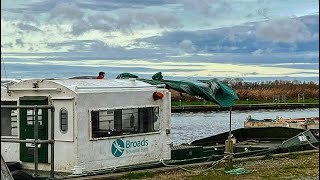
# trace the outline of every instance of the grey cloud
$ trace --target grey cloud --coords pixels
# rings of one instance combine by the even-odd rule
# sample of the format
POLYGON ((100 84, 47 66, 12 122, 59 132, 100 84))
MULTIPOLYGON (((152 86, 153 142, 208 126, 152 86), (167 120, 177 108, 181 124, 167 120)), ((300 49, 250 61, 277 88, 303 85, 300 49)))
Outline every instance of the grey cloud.
POLYGON ((191 40, 183 40, 183 41, 179 43, 180 50, 182 50, 184 52, 191 53, 195 51, 195 46, 194 48, 193 44, 191 40))
POLYGON ((30 3, 27 1, 19 7, 6 8, 4 11, 21 14, 22 13, 31 15, 38 14, 46 13, 52 10, 60 4, 72 4, 78 7, 79 10, 88 10, 104 12, 109 11, 113 11, 119 9, 142 9, 146 7, 155 6, 161 6, 165 5, 176 4, 176 0, 154 0, 150 1, 142 0, 106 0, 108 1, 102 0, 67 0, 69 1, 61 0, 42 0, 30 3))
POLYGON ((72 34, 75 35, 80 35, 89 30, 90 29, 88 24, 85 22, 87 21, 81 20, 78 21, 72 24, 71 31, 72 34))
POLYGON ((62 19, 75 20, 81 19, 84 15, 83 11, 81 11, 79 7, 74 2, 70 1, 71 2, 68 1, 64 2, 60 2, 55 5, 53 9, 51 9, 49 18, 51 19, 62 18, 62 19))
POLYGON ((13 44, 11 43, 5 43, 0 45, 2 46, 0 47, 5 48, 12 48, 13 46, 13 44))
POLYGON ((253 72, 249 73, 244 73, 244 75, 258 75, 260 74, 256 72, 253 72))
POLYGON ((23 22, 34 22, 32 23, 38 22, 38 19, 36 18, 37 17, 31 14, 28 14, 24 13, 22 19, 23 22))
POLYGON ((119 30, 123 32, 130 33, 137 27, 150 26, 158 26, 162 28, 177 28, 181 26, 177 18, 172 14, 162 14, 158 12, 141 12, 130 10, 125 11, 120 11, 119 15, 115 17, 110 15, 101 13, 93 15, 87 17, 87 19, 80 20, 74 23, 72 26, 71 34, 76 35, 80 35, 88 31, 93 30, 99 30, 103 32, 109 32, 115 30, 119 30))
POLYGON ((298 19, 294 18, 281 18, 277 19, 274 19, 267 22, 262 23, 257 27, 256 31, 256 35, 258 38, 270 40, 277 42, 285 42, 290 43, 298 41, 306 41, 311 40, 311 36, 312 36, 306 25, 298 19))
POLYGON ((156 24, 160 26, 160 28, 178 28, 182 27, 182 26, 176 16, 172 14, 163 14, 158 13, 153 14, 141 14, 146 16, 150 15, 150 18, 154 19, 156 23, 156 24))
POLYGON ((182 0, 178 0, 183 6, 186 12, 187 11, 192 11, 198 13, 202 15, 209 16, 214 16, 222 13, 226 13, 232 9, 230 1, 224 0, 182 0))
POLYGON ((99 30, 103 32, 108 32, 113 30, 117 27, 116 24, 117 24, 116 19, 115 19, 111 16, 104 14, 95 14, 97 15, 93 15, 86 18, 88 19, 81 19, 77 21, 72 24, 71 33, 72 34, 77 36, 82 34, 88 31, 93 30, 99 30))
POLYGON ((42 0, 44 1, 40 1, 31 3, 25 3, 20 6, 22 7, 12 8, 8 8, 7 11, 14 13, 24 14, 31 15, 46 13, 48 12, 56 6, 59 2, 63 2, 63 0, 42 0))
POLYGON ((16 39, 16 42, 15 43, 17 46, 24 47, 24 41, 23 43, 22 39, 16 39))
POLYGON ((268 6, 267 8, 267 4, 265 0, 259 0, 257 1, 258 7, 257 11, 256 9, 256 14, 265 18, 268 19, 268 14, 270 10, 268 6))
MULTIPOLYGON (((118 60, 118 59, 122 60, 133 59, 133 58, 142 59, 157 60, 165 58, 163 55, 163 52, 159 52, 159 50, 153 50, 141 48, 141 49, 137 48, 133 49, 126 49, 126 47, 111 47, 107 45, 103 42, 98 40, 74 40, 58 43, 48 43, 47 46, 51 48, 62 48, 66 47, 70 50, 67 52, 56 52, 51 54, 49 53, 41 54, 43 53, 34 53, 33 56, 51 56, 58 57, 63 60, 98 60, 111 59, 118 60)), ((24 56, 28 56, 25 53, 24 56)))
POLYGON ((266 18, 268 18, 268 16, 269 8, 263 7, 265 8, 261 8, 257 10, 257 14, 266 18))
POLYGON ((90 51, 103 51, 110 48, 110 47, 103 42, 101 41, 97 41, 95 42, 91 44, 90 43, 89 50, 90 51))
MULTIPOLYGON (((49 47, 58 49, 61 48, 65 47, 69 47, 71 49, 68 51, 86 52, 91 51, 89 52, 94 52, 101 51, 109 49, 109 48, 104 42, 97 40, 71 40, 73 41, 68 41, 57 43, 47 43, 46 45, 49 47)), ((112 49, 111 47, 110 49, 112 49)))
POLYGON ((251 53, 253 56, 262 56, 268 54, 270 54, 272 51, 272 49, 268 49, 270 48, 266 49, 258 49, 251 53))
POLYGON ((42 31, 40 29, 34 26, 27 24, 22 23, 18 23, 17 26, 18 28, 24 31, 42 31))
POLYGON ((89 28, 92 29, 104 31, 110 31, 116 28, 117 24, 117 20, 113 17, 105 14, 95 14, 97 15, 90 16, 88 17, 88 21, 87 23, 89 28))
POLYGON ((79 7, 83 8, 84 9, 88 9, 98 11, 104 11, 102 12, 113 10, 126 8, 125 9, 131 8, 129 9, 140 9, 151 6, 162 6, 168 4, 175 4, 177 0, 154 0, 150 1, 142 0, 110 0, 106 1, 96 0, 82 0, 78 2, 77 2, 79 7))
MULTIPOLYGON (((91 30, 98 30, 104 32, 109 32, 115 30, 119 30, 123 32, 131 33, 136 28, 142 28, 148 26, 158 26, 161 28, 178 28, 182 26, 176 15, 169 12, 164 12, 160 10, 155 11, 146 9, 144 8, 151 6, 163 6, 178 3, 174 0, 157 0, 153 1, 133 0, 135 1, 127 0, 120 0, 122 1, 114 0, 107 1, 95 0, 91 1, 83 0, 72 0, 68 1, 60 0, 46 0, 35 3, 26 3, 14 8, 7 8, 6 11, 22 14, 28 21, 32 21, 35 15, 44 17, 50 20, 58 20, 54 23, 67 20, 72 21, 71 35, 80 35, 91 30), (108 11, 115 11, 116 11, 114 16, 107 15, 108 11), (100 14, 90 14, 91 9, 96 12, 100 12, 100 14), (88 9, 90 10, 87 15, 83 12, 88 9)), ((21 27, 24 28, 29 28, 31 31, 31 27, 21 27)))
POLYGON ((162 28, 176 28, 181 27, 181 25, 179 21, 175 15, 170 13, 152 12, 145 12, 131 11, 133 12, 129 13, 129 16, 121 16, 131 19, 132 17, 132 21, 138 25, 140 23, 147 25, 157 25, 162 28))
MULTIPOLYGON (((196 53, 232 53, 256 55, 263 55, 271 53, 277 53, 310 52, 319 51, 319 46, 318 37, 319 29, 318 24, 308 25, 305 30, 311 34, 309 41, 305 40, 302 40, 294 42, 272 41, 267 41, 258 37, 256 33, 257 26, 261 25, 258 23, 249 23, 239 26, 229 27, 217 29, 188 31, 172 31, 162 34, 162 36, 156 36, 138 40, 137 42, 144 42, 150 44, 152 44, 162 50, 166 50, 173 53, 180 50, 179 44, 184 40, 187 39, 191 41, 196 53)), ((300 21, 302 25, 305 19, 317 19, 312 16, 308 17, 300 18, 294 21, 300 21)), ((297 38, 295 34, 293 38, 297 38)), ((296 35, 300 38, 302 36, 296 35)))

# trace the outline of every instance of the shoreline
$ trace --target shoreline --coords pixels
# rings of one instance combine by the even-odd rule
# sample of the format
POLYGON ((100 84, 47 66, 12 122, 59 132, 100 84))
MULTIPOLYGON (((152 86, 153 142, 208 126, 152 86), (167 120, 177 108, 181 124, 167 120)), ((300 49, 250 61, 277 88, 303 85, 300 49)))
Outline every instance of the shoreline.
MULTIPOLYGON (((278 104, 272 103, 265 103, 263 104, 236 104, 232 106, 232 110, 249 110, 270 109, 298 109, 315 108, 319 108, 319 103, 276 103, 278 104)), ((217 105, 187 105, 185 106, 172 106, 171 108, 171 112, 175 113, 182 112, 192 112, 211 111, 228 111, 231 109, 228 107, 221 107, 217 105)))

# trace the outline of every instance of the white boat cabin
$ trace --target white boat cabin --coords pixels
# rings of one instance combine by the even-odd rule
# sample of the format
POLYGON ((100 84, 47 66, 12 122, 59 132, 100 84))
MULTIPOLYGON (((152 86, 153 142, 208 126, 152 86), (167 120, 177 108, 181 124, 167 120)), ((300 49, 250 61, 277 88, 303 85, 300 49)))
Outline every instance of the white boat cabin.
MULTIPOLYGON (((17 106, 17 108, 1 108, 1 139, 34 140, 34 129, 35 115, 38 114, 38 138, 42 140, 50 140, 51 134, 51 121, 54 120, 54 171, 71 172, 74 167, 83 168, 88 171, 96 169, 110 168, 143 163, 154 162, 171 158, 171 152, 170 148, 171 142, 170 136, 171 116, 171 95, 167 89, 132 79, 123 80, 117 79, 34 79, 18 81, 1 87, 1 105, 10 105, 17 106), (25 109, 18 107, 26 105, 52 105, 55 110, 41 108, 35 114, 35 109, 25 109)), ((34 169, 34 145, 30 143, 1 142, 1 153, 6 161, 20 161, 25 169, 34 169)), ((50 171, 51 157, 50 144, 38 144, 38 169, 50 171)))

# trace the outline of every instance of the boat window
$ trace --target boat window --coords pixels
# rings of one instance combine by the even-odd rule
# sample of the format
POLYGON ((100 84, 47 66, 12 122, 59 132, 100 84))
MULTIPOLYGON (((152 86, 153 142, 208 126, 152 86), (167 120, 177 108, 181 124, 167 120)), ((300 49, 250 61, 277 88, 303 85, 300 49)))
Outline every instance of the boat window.
POLYGON ((144 108, 117 109, 111 110, 107 110, 91 111, 92 138, 106 137, 133 134, 152 132, 159 130, 159 107, 146 107, 144 108))
MULTIPOLYGON (((27 124, 30 125, 34 125, 35 119, 35 110, 33 109, 27 109, 27 124)), ((41 125, 42 125, 42 109, 38 109, 38 124, 41 125)))
MULTIPOLYGON (((15 108, 7 109, 9 108, 1 108, 1 136, 18 136, 17 122, 17 109, 15 108)), ((17 105, 17 101, 1 101, 1 105, 12 105, 16 106, 17 105)))
POLYGON ((60 123, 60 130, 62 133, 66 133, 68 130, 68 110, 67 112, 66 108, 61 108, 60 111, 59 115, 60 123))

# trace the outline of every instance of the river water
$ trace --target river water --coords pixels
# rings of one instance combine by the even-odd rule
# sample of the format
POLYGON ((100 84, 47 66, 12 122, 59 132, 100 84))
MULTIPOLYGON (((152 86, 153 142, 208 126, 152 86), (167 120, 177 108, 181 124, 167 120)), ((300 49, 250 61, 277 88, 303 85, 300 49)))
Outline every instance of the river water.
MULTIPOLYGON (((195 140, 224 132, 229 131, 229 122, 230 116, 229 111, 225 111, 217 112, 214 111, 210 112, 201 112, 193 113, 195 112, 172 113, 171 119, 172 121, 171 136, 173 144, 190 143, 195 140)), ((286 118, 290 118, 319 117, 319 108, 311 108, 309 109, 292 109, 272 110, 238 111, 232 111, 231 121, 232 120, 231 126, 232 130, 244 127, 244 122, 249 114, 252 118, 259 119, 275 119, 276 116, 286 118)))

